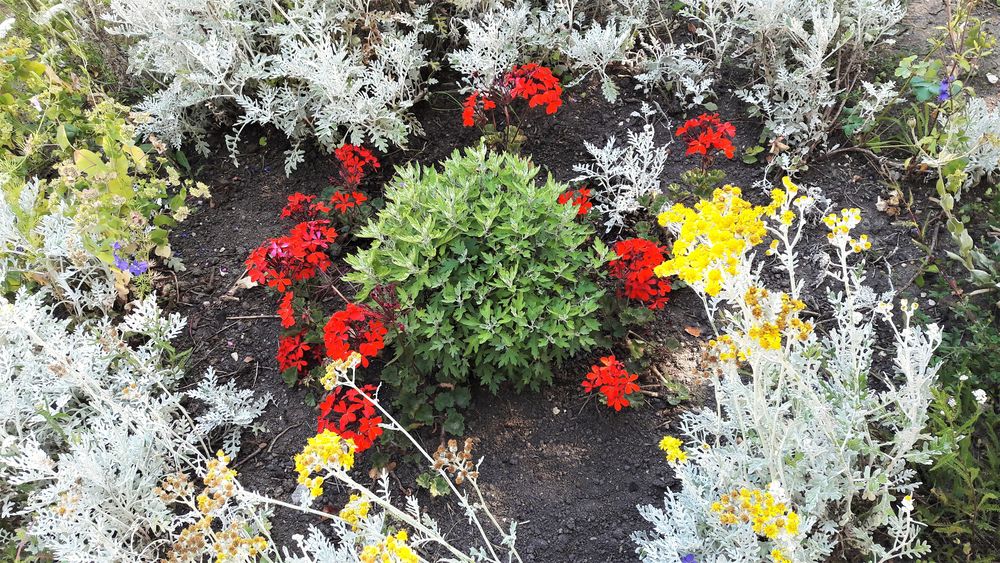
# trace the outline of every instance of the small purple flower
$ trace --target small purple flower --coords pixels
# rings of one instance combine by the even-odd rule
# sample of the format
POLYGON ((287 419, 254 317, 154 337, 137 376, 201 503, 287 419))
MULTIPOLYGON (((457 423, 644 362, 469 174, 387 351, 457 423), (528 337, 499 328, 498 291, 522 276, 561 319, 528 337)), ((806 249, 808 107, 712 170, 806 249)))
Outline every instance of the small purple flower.
POLYGON ((127 271, 136 276, 143 274, 148 270, 149 266, 148 261, 130 261, 120 256, 117 252, 122 249, 122 245, 119 241, 112 244, 113 252, 113 261, 116 268, 122 271, 127 271))
POLYGON ((687 554, 681 558, 681 563, 697 563, 696 559, 694 554, 687 554))
POLYGON ((939 93, 937 98, 939 102, 943 102, 951 98, 951 84, 953 80, 950 76, 942 80, 939 87, 939 93))

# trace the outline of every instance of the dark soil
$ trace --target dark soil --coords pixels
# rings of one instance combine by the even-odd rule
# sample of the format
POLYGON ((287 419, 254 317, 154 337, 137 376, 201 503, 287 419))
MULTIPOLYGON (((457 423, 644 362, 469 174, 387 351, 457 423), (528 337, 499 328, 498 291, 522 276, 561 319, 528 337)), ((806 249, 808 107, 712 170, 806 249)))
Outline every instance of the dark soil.
MULTIPOLYGON (((695 400, 677 409, 658 397, 618 413, 583 395, 579 382, 591 363, 608 350, 596 350, 560 370, 554 386, 541 392, 517 394, 505 389, 495 396, 477 389, 467 415, 467 436, 477 439, 476 455, 483 457, 481 483, 495 512, 503 521, 520 520, 518 549, 526 561, 595 563, 637 560, 629 533, 647 527, 635 508, 637 504, 662 503, 663 492, 677 483, 655 445, 681 412, 707 400, 695 392, 695 400)), ((331 157, 313 152, 291 177, 284 177, 281 134, 271 133, 263 148, 250 133, 239 168, 220 156, 200 163, 197 176, 213 188, 212 204, 199 209, 173 236, 173 247, 188 267, 167 290, 189 322, 179 347, 194 347, 190 370, 194 376, 209 366, 242 386, 273 397, 255 434, 247 435, 235 463, 245 487, 287 501, 296 487, 292 458, 314 433, 316 411, 306 404, 308 389, 287 387, 281 380, 274 357, 279 331, 275 296, 261 288, 236 289, 248 253, 265 239, 279 235, 290 226, 277 217, 289 193, 319 193, 335 171, 331 157)), ((637 129, 642 119, 632 115, 640 106, 634 99, 612 107, 594 90, 572 92, 555 118, 540 117, 528 126, 525 153, 561 181, 573 179, 572 165, 588 160, 583 141, 603 145, 611 134, 624 141, 628 128, 637 129)), ((910 242, 910 227, 873 209, 882 183, 861 158, 846 154, 813 164, 802 183, 822 188, 836 208, 859 206, 865 219, 862 228, 874 238, 870 261, 891 266, 891 278, 906 284, 914 275, 920 253, 910 242)), ((676 290, 669 305, 639 337, 656 344, 653 364, 666 376, 695 386, 701 333, 710 333, 699 301, 687 290, 676 290)), ((459 110, 451 99, 438 95, 414 109, 428 135, 413 140, 410 149, 379 155, 384 165, 368 189, 373 196, 399 165, 413 161, 432 164, 476 140, 477 131, 461 127, 459 110)), ((763 166, 742 164, 738 159, 719 163, 728 173, 727 182, 742 186, 750 199, 765 201, 765 189, 751 187, 765 176, 763 166)), ((280 509, 274 517, 273 538, 281 545, 293 546, 292 535, 304 533, 316 520, 280 509)), ((454 537, 466 537, 464 515, 450 507, 448 498, 430 499, 421 494, 422 503, 454 537)), ((720 100, 722 116, 737 125, 739 149, 757 144, 760 125, 746 120, 732 100, 720 100)), ((398 458, 393 494, 415 493, 414 476, 423 470, 398 458)), ((676 142, 663 180, 664 186, 693 165, 676 142)), ((664 143, 682 116, 659 114, 656 132, 664 143)), ((808 263, 817 253, 823 233, 817 228, 801 252, 808 263)), ((322 502, 334 513, 341 503, 330 485, 322 502)), ((431 431, 421 436, 427 449, 436 449, 441 435, 431 431)), ((640 375, 643 384, 663 395, 653 372, 640 375)), ((825 293, 808 285, 810 309, 825 293)), ((887 288, 890 276, 878 276, 877 285, 887 288)), ((661 99, 661 108, 671 112, 669 103, 661 99)), ((820 270, 812 264, 809 277, 820 270)))

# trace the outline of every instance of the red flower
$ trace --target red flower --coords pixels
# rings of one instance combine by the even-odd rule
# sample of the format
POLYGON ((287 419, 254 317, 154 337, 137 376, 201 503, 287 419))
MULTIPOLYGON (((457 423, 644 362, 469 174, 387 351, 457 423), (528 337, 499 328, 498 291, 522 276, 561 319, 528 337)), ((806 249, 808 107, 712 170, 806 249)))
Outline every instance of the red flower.
POLYGON ((560 204, 565 204, 571 202, 573 205, 578 207, 577 216, 585 215, 592 207, 589 197, 592 190, 586 188, 582 188, 574 190, 570 190, 560 195, 556 201, 560 204))
POLYGON ((295 325, 294 311, 292 303, 295 294, 291 291, 287 291, 284 295, 279 303, 277 311, 279 317, 283 328, 289 328, 295 325))
POLYGON ((618 291, 618 296, 643 302, 649 309, 654 310, 662 308, 668 300, 667 294, 672 290, 669 280, 657 277, 654 272, 654 268, 664 262, 665 249, 651 241, 639 238, 633 238, 617 242, 613 247, 618 258, 608 263, 611 276, 624 282, 623 288, 618 291))
POLYGON ((335 155, 341 165, 341 179, 344 187, 353 189, 359 186, 364 177, 366 166, 372 169, 380 167, 380 163, 369 150, 359 146, 346 144, 335 150, 335 155))
POLYGON ((713 152, 717 150, 725 154, 727 158, 733 158, 735 149, 731 141, 735 136, 736 129, 730 122, 721 122, 718 114, 709 114, 705 113, 696 118, 688 120, 676 130, 676 135, 683 138, 687 144, 686 155, 703 154, 703 167, 707 167, 713 157, 713 152))
POLYGON ((521 66, 515 66, 502 77, 497 79, 487 91, 473 91, 463 103, 463 126, 471 127, 486 120, 485 112, 496 108, 500 104, 505 108, 504 115, 507 116, 506 108, 516 99, 527 100, 529 108, 544 106, 547 114, 554 114, 562 104, 561 96, 562 88, 558 80, 549 68, 532 63, 521 66))
POLYGON ((328 357, 334 360, 347 360, 353 351, 361 354, 361 367, 368 367, 370 359, 376 357, 380 350, 384 348, 384 337, 388 331, 376 313, 367 308, 354 304, 348 304, 345 309, 334 313, 330 318, 324 328, 324 341, 328 357))
POLYGON ((349 193, 338 191, 331 198, 330 202, 339 213, 344 214, 350 209, 359 205, 365 201, 367 201, 367 197, 363 193, 356 191, 349 193))
POLYGON ((300 223, 294 227, 288 235, 269 240, 253 251, 246 261, 249 276, 252 281, 272 287, 281 292, 286 291, 293 281, 302 281, 315 276, 317 272, 327 270, 332 263, 326 251, 336 238, 337 233, 329 224, 329 220, 314 220, 300 223))
POLYGON ((558 79, 552 73, 551 69, 533 63, 514 67, 504 78, 504 85, 510 89, 510 96, 527 100, 530 108, 544 105, 547 114, 554 114, 562 104, 561 96, 562 89, 558 79))
POLYGON ((640 391, 639 385, 634 382, 638 379, 636 374, 629 374, 624 368, 623 364, 612 355, 600 358, 600 362, 592 367, 582 384, 586 392, 591 393, 597 390, 606 397, 608 406, 618 411, 630 405, 627 395, 640 391))
POLYGON ((492 110, 496 107, 496 103, 485 95, 481 94, 475 90, 466 100, 463 105, 463 126, 467 127, 471 127, 475 125, 477 121, 477 116, 482 120, 484 111, 492 110))
MULTIPOLYGON (((319 406, 320 414, 317 418, 317 434, 328 429, 347 439, 353 440, 359 453, 370 448, 375 440, 383 433, 381 417, 376 415, 376 407, 355 389, 338 386, 329 394, 319 406)), ((373 396, 377 390, 374 385, 366 385, 361 388, 365 395, 373 396)))
POLYGON ((311 346, 303 341, 304 331, 296 335, 292 336, 284 336, 279 338, 279 346, 277 354, 277 360, 281 371, 291 368, 296 368, 300 373, 307 366, 308 362, 306 353, 311 350, 311 346))
POLYGON ((286 218, 298 215, 310 219, 315 218, 318 213, 329 213, 330 209, 323 201, 312 203, 316 196, 314 195, 306 195, 298 192, 289 196, 287 204, 283 209, 280 216, 286 218))

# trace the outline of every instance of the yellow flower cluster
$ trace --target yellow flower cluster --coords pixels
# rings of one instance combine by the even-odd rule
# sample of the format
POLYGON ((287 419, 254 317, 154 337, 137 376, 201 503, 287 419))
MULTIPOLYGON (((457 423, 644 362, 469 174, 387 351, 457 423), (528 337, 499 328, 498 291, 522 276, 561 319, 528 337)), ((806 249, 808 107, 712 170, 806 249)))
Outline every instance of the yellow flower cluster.
POLYGON ((320 476, 312 477, 313 473, 322 471, 331 466, 345 471, 353 468, 356 447, 353 440, 343 438, 339 435, 329 430, 324 430, 322 433, 308 439, 307 444, 301 453, 297 454, 294 458, 299 483, 309 488, 312 497, 318 497, 323 493, 322 485, 325 477, 320 476))
POLYGON ((231 523, 229 527, 215 534, 215 542, 213 546, 216 553, 216 563, 223 563, 230 561, 244 561, 251 560, 268 548, 268 543, 263 536, 246 537, 242 532, 243 522, 236 520, 231 523))
POLYGON ((713 351, 718 360, 725 362, 735 360, 742 362, 746 361, 747 357, 745 351, 739 349, 731 335, 727 334, 723 334, 717 339, 709 340, 709 349, 713 351))
POLYGON ((860 210, 856 208, 845 209, 841 210, 840 215, 834 213, 824 217, 823 222, 831 231, 827 236, 829 241, 835 246, 841 248, 845 248, 850 245, 853 252, 857 253, 870 248, 871 244, 868 239, 867 235, 862 235, 857 239, 850 238, 850 231, 861 222, 861 217, 860 210))
POLYGON ((362 551, 360 557, 361 563, 417 563, 419 560, 416 554, 407 544, 408 536, 405 530, 401 530, 394 535, 388 535, 379 544, 365 546, 362 551))
MULTIPOLYGON (((780 293, 780 307, 773 319, 765 322, 754 324, 749 331, 748 335, 759 343, 762 348, 774 350, 780 349, 782 334, 790 327, 796 332, 795 336, 800 340, 805 341, 812 332, 814 326, 811 321, 803 321, 797 317, 798 313, 805 309, 805 303, 800 300, 791 298, 788 294, 780 293)), ((744 293, 744 301, 750 309, 750 313, 755 319, 762 320, 765 315, 765 308, 768 304, 770 293, 766 288, 752 286, 744 293)))
POLYGON ((780 549, 774 548, 771 552, 771 556, 774 563, 792 563, 792 560, 785 555, 780 549))
POLYGON ((355 369, 361 363, 362 357, 360 353, 352 351, 348 357, 344 359, 331 361, 327 366, 324 374, 320 380, 321 385, 328 391, 332 391, 337 386, 339 381, 345 377, 349 370, 355 369))
POLYGON ((230 458, 219 449, 215 459, 209 460, 207 465, 208 471, 203 481, 205 486, 205 490, 196 497, 198 510, 204 514, 210 513, 223 507, 236 491, 235 485, 233 481, 237 474, 235 470, 229 469, 228 465, 230 458))
POLYGON ((667 461, 671 463, 685 463, 688 458, 686 452, 682 449, 683 443, 680 439, 670 436, 664 436, 659 443, 659 449, 664 452, 665 452, 667 461))
POLYGON ((771 493, 756 489, 752 490, 744 488, 737 491, 722 495, 721 499, 711 504, 711 512, 719 514, 721 524, 734 525, 740 523, 750 523, 757 534, 773 540, 783 535, 792 537, 798 533, 799 517, 794 511, 788 509, 784 503, 776 502, 771 493))
POLYGON ((739 187, 727 186, 715 190, 712 199, 698 202, 693 209, 678 203, 658 216, 660 226, 676 225, 680 228, 672 250, 672 258, 657 266, 654 271, 659 278, 675 275, 690 285, 714 297, 721 291, 724 275, 735 276, 740 259, 745 251, 761 242, 766 234, 766 227, 761 217, 768 212, 768 208, 755 206, 743 199, 739 187))
POLYGON ((340 518, 352 526, 352 528, 356 531, 361 520, 366 519, 371 507, 371 503, 360 495, 352 494, 349 501, 339 513, 340 518))

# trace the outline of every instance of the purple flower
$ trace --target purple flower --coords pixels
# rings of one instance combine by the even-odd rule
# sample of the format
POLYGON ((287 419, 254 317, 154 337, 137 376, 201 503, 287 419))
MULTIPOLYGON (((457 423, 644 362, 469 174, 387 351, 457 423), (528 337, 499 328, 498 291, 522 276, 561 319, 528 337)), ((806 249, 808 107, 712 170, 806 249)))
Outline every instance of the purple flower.
POLYGON ((129 271, 134 275, 140 275, 144 273, 148 270, 148 261, 135 261, 129 264, 129 271))
POLYGON ((687 554, 681 558, 681 563, 697 563, 694 554, 687 554))
POLYGON ((942 80, 939 87, 939 93, 937 98, 939 102, 943 102, 951 98, 951 94, 950 90, 951 88, 951 84, 953 79, 949 76, 942 80))

